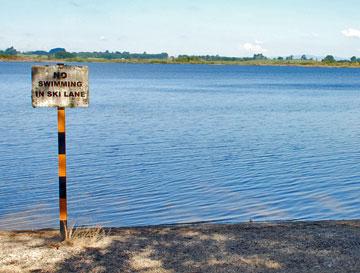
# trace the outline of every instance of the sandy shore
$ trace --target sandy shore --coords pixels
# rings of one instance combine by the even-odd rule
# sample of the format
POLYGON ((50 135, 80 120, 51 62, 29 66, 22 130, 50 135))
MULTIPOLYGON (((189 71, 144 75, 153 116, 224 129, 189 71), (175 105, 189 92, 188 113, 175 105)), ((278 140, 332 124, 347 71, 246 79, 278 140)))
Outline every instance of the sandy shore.
POLYGON ((178 226, 135 228, 121 228, 105 230, 105 235, 90 237, 79 237, 70 242, 60 242, 57 231, 52 230, 32 231, 0 232, 0 273, 21 272, 129 272, 274 272, 325 272, 360 272, 360 220, 352 221, 294 222, 274 223, 249 223, 229 225, 205 224, 178 226))

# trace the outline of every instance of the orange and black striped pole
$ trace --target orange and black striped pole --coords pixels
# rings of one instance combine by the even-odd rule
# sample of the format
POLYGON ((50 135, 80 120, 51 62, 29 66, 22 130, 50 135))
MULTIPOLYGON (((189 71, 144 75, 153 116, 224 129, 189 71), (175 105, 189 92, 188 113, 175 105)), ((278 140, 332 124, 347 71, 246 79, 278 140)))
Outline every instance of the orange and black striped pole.
POLYGON ((59 174, 58 172, 59 178, 59 206, 60 212, 59 216, 60 222, 60 231, 61 239, 63 240, 67 239, 67 210, 66 187, 66 148, 65 125, 65 108, 61 107, 58 107, 58 162, 59 174))

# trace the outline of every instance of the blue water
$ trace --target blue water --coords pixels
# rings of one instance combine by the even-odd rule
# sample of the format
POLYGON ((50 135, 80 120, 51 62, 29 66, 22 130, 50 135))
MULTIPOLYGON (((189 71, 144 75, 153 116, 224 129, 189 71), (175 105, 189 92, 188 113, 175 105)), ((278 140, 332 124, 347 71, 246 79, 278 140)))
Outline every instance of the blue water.
MULTIPOLYGON (((90 107, 86 109, 67 109, 68 198, 69 222, 77 225, 132 226, 207 221, 232 223, 241 221, 347 219, 360 218, 360 69, 182 65, 102 64, 90 64, 90 107)), ((58 227, 57 132, 57 109, 32 109, 31 104, 31 63, 0 63, 0 229, 58 227)))

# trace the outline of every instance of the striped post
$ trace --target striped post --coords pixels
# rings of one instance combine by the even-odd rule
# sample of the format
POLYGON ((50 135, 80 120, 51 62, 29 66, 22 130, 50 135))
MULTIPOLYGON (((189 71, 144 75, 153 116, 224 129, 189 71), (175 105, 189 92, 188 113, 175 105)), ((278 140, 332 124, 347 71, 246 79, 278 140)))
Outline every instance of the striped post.
POLYGON ((58 107, 58 164, 59 174, 58 172, 59 178, 59 206, 60 212, 59 216, 60 222, 60 231, 61 239, 63 240, 67 239, 67 210, 66 187, 66 150, 65 127, 65 108, 58 107))

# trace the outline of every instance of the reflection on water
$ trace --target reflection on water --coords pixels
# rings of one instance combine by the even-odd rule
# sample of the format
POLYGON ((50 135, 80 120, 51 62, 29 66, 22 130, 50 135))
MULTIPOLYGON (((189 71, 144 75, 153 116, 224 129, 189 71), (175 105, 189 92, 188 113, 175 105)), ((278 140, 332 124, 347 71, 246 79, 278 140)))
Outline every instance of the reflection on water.
MULTIPOLYGON (((231 222, 255 220, 304 219, 347 219, 360 217, 360 95, 360 69, 213 66, 195 65, 90 64, 90 109, 67 109, 68 189, 70 221, 80 225, 101 223, 106 226, 127 226, 204 221, 231 222)), ((55 109, 32 109, 30 97, 30 64, 12 63, 0 63, 0 223, 0 229, 23 229, 49 227, 57 227, 58 208, 57 169, 57 134, 55 109)))

